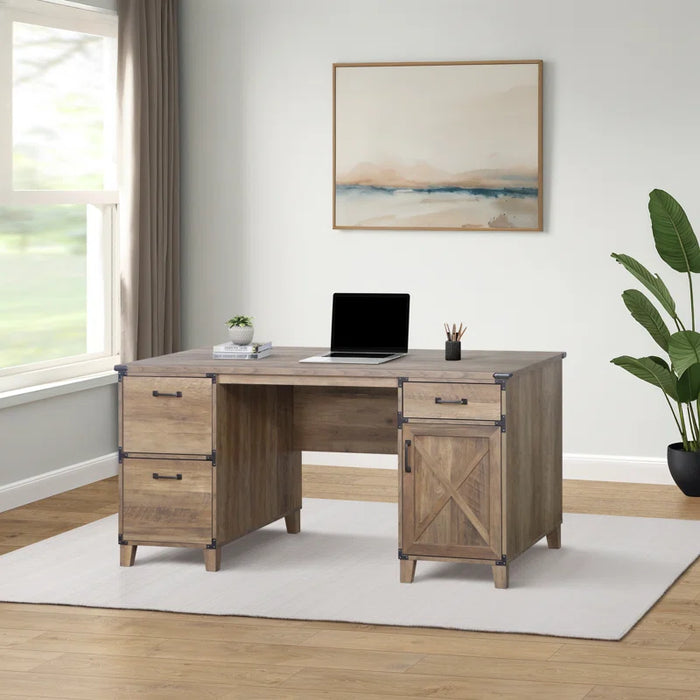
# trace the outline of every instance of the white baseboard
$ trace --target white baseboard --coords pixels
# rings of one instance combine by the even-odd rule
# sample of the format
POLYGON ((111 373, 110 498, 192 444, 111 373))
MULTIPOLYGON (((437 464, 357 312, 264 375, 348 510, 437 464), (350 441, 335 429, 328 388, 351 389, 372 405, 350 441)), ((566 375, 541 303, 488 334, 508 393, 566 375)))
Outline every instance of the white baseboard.
MULTIPOLYGON (((79 487, 118 474, 118 457, 117 452, 49 472, 0 487, 0 512, 79 487)), ((658 458, 576 454, 565 454, 563 456, 563 474, 565 479, 574 479, 659 484, 673 484, 665 460, 658 458)), ((302 463, 311 465, 351 466, 355 467, 397 469, 397 455, 311 452, 302 452, 302 463)))
MULTIPOLYGON (((659 484, 673 484, 665 459, 642 457, 576 454, 564 453, 563 458, 563 475, 565 479, 572 479, 659 484)), ((301 456, 303 464, 346 466, 396 469, 398 464, 396 455, 385 455, 341 453, 305 452, 301 456)))
POLYGON ((665 459, 644 457, 574 454, 565 454, 563 456, 563 475, 565 479, 574 479, 656 484, 674 484, 665 459))
POLYGON ((99 457, 8 484, 0 487, 0 512, 8 510, 112 476, 118 474, 118 456, 116 452, 99 457))

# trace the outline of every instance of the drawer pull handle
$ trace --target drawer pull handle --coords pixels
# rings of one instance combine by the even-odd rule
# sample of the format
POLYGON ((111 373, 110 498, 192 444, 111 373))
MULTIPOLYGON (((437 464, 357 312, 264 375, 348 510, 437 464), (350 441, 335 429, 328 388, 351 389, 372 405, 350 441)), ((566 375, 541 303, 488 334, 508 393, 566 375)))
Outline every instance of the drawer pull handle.
POLYGON ((435 397, 435 404, 450 404, 467 405, 468 403, 468 398, 463 398, 455 400, 445 400, 440 397, 435 397))
POLYGON ((170 397, 181 398, 183 394, 182 394, 181 390, 174 393, 168 393, 160 392, 157 390, 153 390, 152 395, 155 397, 170 397))
POLYGON ((406 473, 411 473, 411 468, 409 464, 409 458, 408 460, 409 453, 409 449, 412 443, 411 440, 405 440, 404 451, 404 469, 406 473))
POLYGON ((182 474, 179 473, 173 476, 163 475, 161 475, 157 473, 153 473, 152 478, 157 480, 159 479, 163 479, 182 480, 182 474))

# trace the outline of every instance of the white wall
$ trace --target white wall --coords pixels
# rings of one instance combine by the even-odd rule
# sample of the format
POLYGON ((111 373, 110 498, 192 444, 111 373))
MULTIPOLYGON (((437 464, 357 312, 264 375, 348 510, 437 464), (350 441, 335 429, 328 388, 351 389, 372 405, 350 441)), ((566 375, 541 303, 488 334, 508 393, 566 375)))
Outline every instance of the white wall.
POLYGON ((90 389, 35 402, 23 404, 2 409, 0 424, 0 442, 2 446, 3 462, 0 474, 0 485, 10 483, 37 476, 51 469, 65 467, 116 451, 117 436, 116 403, 116 383, 108 386, 90 389))
POLYGON ((439 348, 443 344, 442 321, 462 319, 469 325, 463 343, 470 348, 566 350, 564 452, 576 454, 664 458, 666 445, 676 440, 674 423, 659 393, 608 363, 617 354, 658 354, 658 348, 627 314, 619 294, 634 281, 609 256, 612 251, 630 253, 661 274, 686 307, 685 281, 656 258, 646 211, 648 191, 659 186, 679 198, 692 221, 700 222, 697 169, 700 158, 700 49, 695 32, 700 23, 700 4, 692 0, 528 0, 352 0, 181 0, 183 272, 184 346, 206 345, 225 338, 224 320, 234 313, 254 314, 259 336, 270 337, 277 344, 326 345, 329 335, 330 296, 333 291, 408 291, 412 294, 411 347, 439 348), (545 230, 541 233, 503 233, 334 231, 331 226, 332 168, 332 62, 469 60, 544 59, 544 180, 545 230))
POLYGON ((0 408, 0 512, 57 493, 115 474, 117 469, 117 401, 116 382, 105 386, 99 386, 0 408))

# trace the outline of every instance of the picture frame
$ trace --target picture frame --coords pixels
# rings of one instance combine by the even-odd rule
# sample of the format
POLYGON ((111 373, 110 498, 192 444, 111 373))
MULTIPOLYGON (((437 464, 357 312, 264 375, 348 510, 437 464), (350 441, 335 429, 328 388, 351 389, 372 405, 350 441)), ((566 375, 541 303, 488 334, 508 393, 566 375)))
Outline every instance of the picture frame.
POLYGON ((543 231, 542 173, 542 60, 373 63, 333 63, 333 229, 464 231, 543 231))

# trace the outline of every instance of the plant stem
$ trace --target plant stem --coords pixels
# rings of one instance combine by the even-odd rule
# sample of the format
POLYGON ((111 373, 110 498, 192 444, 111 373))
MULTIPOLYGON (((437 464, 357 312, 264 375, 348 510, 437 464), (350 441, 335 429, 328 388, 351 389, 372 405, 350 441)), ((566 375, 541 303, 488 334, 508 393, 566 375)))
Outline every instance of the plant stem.
POLYGON ((682 408, 682 404, 678 401, 678 406, 680 422, 680 429, 683 445, 684 450, 689 451, 688 448, 689 447, 686 432, 686 428, 684 416, 682 408))
POLYGON ((688 405, 688 412, 693 424, 694 439, 694 443, 691 443, 691 450, 695 451, 698 450, 698 445, 700 445, 700 428, 698 427, 698 423, 695 411, 695 409, 690 402, 688 405))
MULTIPOLYGON (((666 393, 662 391, 662 392, 672 414, 678 430, 682 438, 684 437, 684 432, 680 425, 679 421, 666 393)), ((679 410, 681 405, 679 402, 679 410)), ((698 401, 700 402, 700 398, 698 401)))
POLYGON ((692 330, 695 331, 695 322, 694 301, 693 286, 692 282, 692 278, 690 270, 687 272, 688 276, 690 297, 691 314, 692 330))
POLYGON ((691 403, 688 403, 687 408, 690 419, 691 425, 691 431, 693 435, 693 440, 691 443, 691 450, 696 450, 698 443, 698 437, 699 433, 697 420, 691 403))

